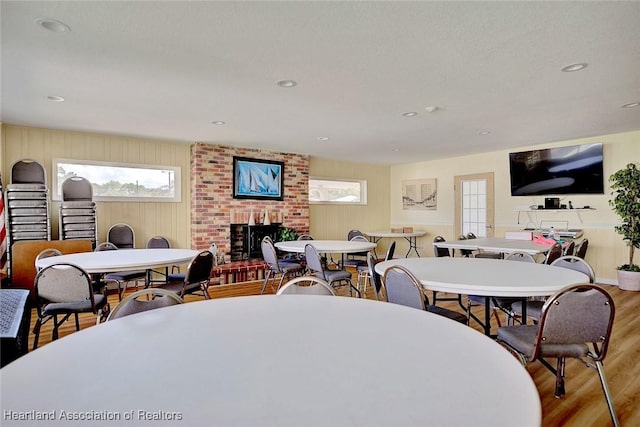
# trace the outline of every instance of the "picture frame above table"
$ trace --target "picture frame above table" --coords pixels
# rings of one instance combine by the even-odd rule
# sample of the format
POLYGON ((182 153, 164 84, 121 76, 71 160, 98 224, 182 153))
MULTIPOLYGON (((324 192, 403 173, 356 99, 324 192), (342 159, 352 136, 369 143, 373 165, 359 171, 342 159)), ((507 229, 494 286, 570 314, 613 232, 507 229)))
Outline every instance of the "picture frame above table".
POLYGON ((283 200, 284 194, 284 162, 278 161, 247 158, 234 156, 233 161, 233 199, 283 200))

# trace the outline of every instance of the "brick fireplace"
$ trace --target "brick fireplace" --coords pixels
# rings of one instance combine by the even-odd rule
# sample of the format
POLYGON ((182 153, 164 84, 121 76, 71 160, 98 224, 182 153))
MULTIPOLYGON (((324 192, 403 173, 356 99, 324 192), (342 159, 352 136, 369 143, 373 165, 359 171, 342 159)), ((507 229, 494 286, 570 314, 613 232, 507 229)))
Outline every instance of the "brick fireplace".
POLYGON ((281 223, 281 226, 295 229, 299 234, 309 232, 308 178, 309 174, 309 156, 289 153, 269 152, 256 149, 242 148, 201 143, 197 143, 191 146, 191 247, 195 249, 207 249, 212 242, 216 242, 220 252, 224 253, 229 261, 231 254, 236 259, 242 258, 244 251, 238 249, 238 244, 242 245, 243 233, 238 236, 238 229, 243 230, 242 225, 247 223, 250 212, 254 213, 256 224, 261 225, 266 208, 272 224, 281 223), (284 197, 282 201, 268 200, 234 199, 232 195, 233 185, 233 156, 280 161, 284 162, 284 197))

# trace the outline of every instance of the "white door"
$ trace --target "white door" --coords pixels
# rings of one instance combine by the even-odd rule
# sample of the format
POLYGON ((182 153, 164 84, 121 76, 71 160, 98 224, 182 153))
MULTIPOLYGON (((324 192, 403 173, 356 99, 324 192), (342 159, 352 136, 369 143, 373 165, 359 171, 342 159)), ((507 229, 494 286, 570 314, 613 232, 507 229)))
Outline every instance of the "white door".
POLYGON ((494 237, 494 173, 483 173, 479 174, 457 176, 454 178, 456 199, 455 208, 455 226, 456 238, 462 234, 473 233, 478 237, 494 237))

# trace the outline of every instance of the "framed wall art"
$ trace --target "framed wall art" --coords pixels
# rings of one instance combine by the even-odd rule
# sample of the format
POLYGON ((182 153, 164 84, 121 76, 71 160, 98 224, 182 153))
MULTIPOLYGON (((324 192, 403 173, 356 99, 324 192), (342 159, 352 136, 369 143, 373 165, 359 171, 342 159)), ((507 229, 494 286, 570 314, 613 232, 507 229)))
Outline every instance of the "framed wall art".
POLYGON ((436 178, 432 179, 406 180, 402 182, 402 206, 403 210, 437 210, 437 193, 436 178))
POLYGON ((279 161, 264 160, 239 157, 233 157, 233 198, 238 199, 283 200, 283 183, 284 163, 279 161))

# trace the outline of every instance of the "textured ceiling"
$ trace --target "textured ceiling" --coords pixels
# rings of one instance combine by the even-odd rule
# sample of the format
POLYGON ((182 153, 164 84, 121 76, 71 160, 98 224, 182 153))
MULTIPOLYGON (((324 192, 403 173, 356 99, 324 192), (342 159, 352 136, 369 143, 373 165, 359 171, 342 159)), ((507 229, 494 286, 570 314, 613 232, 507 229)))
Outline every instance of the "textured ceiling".
POLYGON ((197 141, 299 153, 366 163, 399 163, 448 157, 640 129, 640 108, 620 108, 624 104, 640 101, 640 2, 134 2, 1 1, 2 106, 0 118, 4 123, 193 142, 197 141), (71 32, 53 33, 35 24, 41 18, 57 19, 70 26, 71 32), (560 68, 579 61, 590 64, 583 72, 563 73, 560 68), (281 88, 275 83, 286 78, 299 82, 295 88, 281 88), (63 96, 64 103, 47 101, 49 95, 63 96), (426 106, 438 106, 438 111, 427 113, 426 106), (402 117, 402 113, 417 112, 415 117, 402 117), (220 119, 225 125, 210 124, 220 119))

